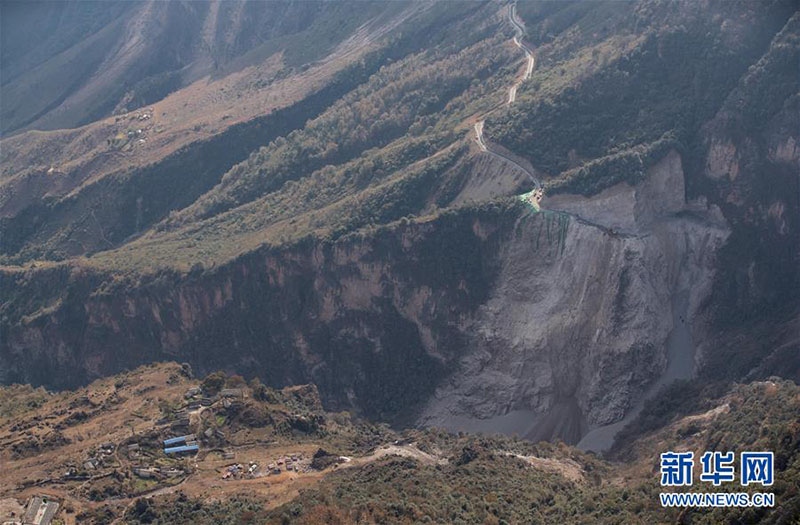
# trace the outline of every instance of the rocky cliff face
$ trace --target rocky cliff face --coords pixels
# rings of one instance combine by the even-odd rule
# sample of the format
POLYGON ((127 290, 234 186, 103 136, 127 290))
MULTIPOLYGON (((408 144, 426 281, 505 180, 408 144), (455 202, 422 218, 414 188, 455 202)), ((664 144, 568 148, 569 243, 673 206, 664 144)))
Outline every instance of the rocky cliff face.
POLYGON ((690 193, 705 195, 721 209, 731 227, 731 235, 720 255, 708 313, 709 325, 715 336, 713 344, 703 344, 697 348, 703 376, 711 378, 737 379, 744 376, 766 378, 772 375, 799 378, 800 362, 800 292, 800 162, 798 118, 800 114, 800 87, 796 67, 800 51, 800 13, 795 12, 758 62, 751 67, 715 117, 704 126, 702 143, 692 169, 694 175, 690 193))
POLYGON ((673 328, 672 301, 675 294, 687 290, 690 301, 684 319, 692 319, 710 290, 716 253, 729 233, 718 209, 703 202, 684 202, 684 178, 680 156, 673 151, 650 170, 649 178, 637 185, 619 184, 591 198, 563 194, 542 202, 546 212, 521 218, 512 239, 504 244, 499 258, 503 263, 489 300, 479 308, 468 329, 472 351, 460 358, 457 372, 441 385, 424 411, 423 422, 475 429, 469 418, 489 418, 511 414, 511 420, 497 419, 508 430, 548 438, 555 434, 576 442, 587 428, 620 420, 667 367, 667 339, 673 328))
POLYGON ((68 387, 136 364, 161 359, 185 360, 201 371, 225 368, 260 376, 272 384, 292 384, 304 379, 318 384, 329 406, 359 408, 367 414, 384 419, 398 417, 426 398, 464 344, 460 321, 486 299, 496 269, 498 245, 511 233, 508 213, 449 213, 433 222, 399 224, 366 237, 351 236, 334 243, 306 242, 281 251, 261 250, 214 271, 199 271, 187 276, 164 274, 137 282, 113 282, 113 277, 78 267, 4 274, 4 286, 17 296, 36 299, 6 303, 1 363, 2 380, 68 387))
MULTIPOLYGON (((213 271, 197 271, 187 276, 163 275, 138 283, 115 283, 89 270, 50 270, 53 282, 38 293, 42 300, 26 307, 35 314, 10 320, 2 355, 3 380, 67 386, 158 358, 185 360, 201 371, 226 368, 261 376, 274 385, 315 382, 329 407, 359 409, 372 417, 445 425, 523 412, 548 434, 576 441, 587 427, 617 421, 666 367, 666 340, 673 327, 671 296, 684 289, 690 293, 689 318, 708 294, 715 254, 728 233, 716 209, 701 202, 685 204, 681 158, 674 151, 652 168, 650 177, 636 186, 618 185, 591 199, 562 195, 545 202, 546 212, 464 208, 430 221, 402 222, 368 235, 352 235, 332 243, 305 242, 285 250, 262 250, 213 271), (47 297, 48 290, 65 289, 58 298, 47 297), (565 420, 546 420, 552 410, 565 420)), ((36 296, 24 274, 7 274, 22 297, 36 296)))

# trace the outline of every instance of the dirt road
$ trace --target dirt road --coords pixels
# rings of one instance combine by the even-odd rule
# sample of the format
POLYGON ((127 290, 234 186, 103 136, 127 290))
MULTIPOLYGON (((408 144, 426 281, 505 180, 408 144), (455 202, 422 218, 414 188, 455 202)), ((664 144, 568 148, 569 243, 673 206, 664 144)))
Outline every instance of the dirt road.
MULTIPOLYGON (((535 64, 533 53, 523 40, 524 32, 524 28, 522 22, 516 17, 516 2, 510 6, 508 13, 510 22, 517 33, 513 40, 515 45, 525 52, 527 59, 526 69, 524 75, 509 88, 509 93, 507 104, 511 104, 515 101, 518 88, 521 83, 530 78, 535 64)), ((535 188, 541 188, 541 185, 533 172, 508 156, 497 150, 490 147, 484 137, 483 132, 485 120, 482 119, 474 124, 475 138, 477 144, 481 151, 488 153, 506 162, 523 171, 531 180, 535 184, 535 188)))

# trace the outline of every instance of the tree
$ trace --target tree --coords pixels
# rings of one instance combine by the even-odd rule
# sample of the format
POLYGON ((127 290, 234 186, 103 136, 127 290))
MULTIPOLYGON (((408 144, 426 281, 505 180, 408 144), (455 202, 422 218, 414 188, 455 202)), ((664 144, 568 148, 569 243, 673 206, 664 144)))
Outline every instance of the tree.
POLYGON ((158 516, 151 505, 149 500, 145 498, 140 498, 135 501, 132 513, 135 519, 142 523, 152 523, 158 516))
POLYGON ((278 399, 274 390, 263 384, 259 378, 255 377, 250 382, 250 387, 252 391, 252 396, 255 400, 272 403, 277 403, 278 399))
POLYGON ((203 380, 201 387, 204 393, 213 395, 218 393, 224 386, 226 382, 227 374, 221 370, 210 374, 203 380))
POLYGON ((230 388, 241 388, 245 387, 247 383, 241 375, 235 374, 228 377, 225 382, 225 385, 230 388))

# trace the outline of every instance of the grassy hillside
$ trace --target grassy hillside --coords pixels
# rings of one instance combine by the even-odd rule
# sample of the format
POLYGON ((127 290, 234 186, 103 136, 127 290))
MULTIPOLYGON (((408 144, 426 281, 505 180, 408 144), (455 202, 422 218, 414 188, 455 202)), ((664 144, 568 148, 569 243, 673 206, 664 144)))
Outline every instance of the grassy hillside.
POLYGON ((770 41, 792 13, 789 3, 771 3, 767 6, 714 4, 707 11, 695 10, 680 2, 639 4, 633 9, 613 11, 612 3, 593 2, 572 5, 535 24, 537 16, 529 15, 533 24, 529 30, 532 40, 541 44, 540 57, 533 79, 520 90, 519 104, 487 121, 488 135, 546 172, 556 175, 583 163, 652 143, 670 132, 683 143, 694 143, 701 126, 715 115, 742 75, 768 48, 770 41), (725 17, 730 21, 720 25, 718 17, 725 17), (567 77, 570 81, 558 83, 558 77, 567 77), (613 18, 605 18, 611 9, 613 18))
MULTIPOLYGON (((452 7, 441 4, 410 14, 377 48, 335 75, 328 86, 295 105, 260 119, 256 125, 245 124, 190 147, 146 169, 131 169, 81 187, 64 197, 47 199, 1 221, 8 240, 4 247, 10 263, 37 258, 57 259, 114 248, 143 234, 148 240, 143 244, 134 244, 133 251, 160 242, 167 252, 175 236, 193 236, 193 231, 207 228, 209 238, 217 238, 220 224, 226 228, 222 235, 243 237, 265 230, 279 220, 291 219, 309 207, 318 209, 342 202, 416 162, 442 153, 463 137, 461 129, 466 118, 500 101, 500 88, 509 80, 517 54, 503 43, 497 28, 502 21, 490 5, 479 4, 452 7), (384 170, 372 170, 370 166, 388 156, 394 157, 384 170), (336 188, 335 196, 319 190, 321 183, 336 188), (470 21, 484 19, 469 32, 461 31, 470 21), (274 202, 282 200, 280 216, 270 211, 274 202), (223 174, 224 170, 243 157, 247 158, 223 174), (352 182, 355 165, 360 175, 352 182), (342 179, 352 180, 342 188, 342 179)), ((416 206, 387 220, 429 209, 432 192, 429 187, 416 206)), ((281 235, 288 238, 312 233, 316 228, 303 225, 291 228, 300 235, 281 235)), ((179 260, 204 259, 196 249, 179 260)), ((264 232, 257 235, 274 241, 277 236, 264 232)), ((245 250, 253 245, 244 240, 245 250)))
POLYGON ((404 2, 329 3, 314 1, 293 2, 287 1, 269 3, 245 2, 140 5, 126 4, 113 5, 94 1, 66 4, 7 2, 2 5, 3 19, 2 56, 4 99, 1 131, 4 135, 24 129, 44 129, 71 128, 117 113, 133 110, 156 101, 203 76, 232 73, 283 50, 287 67, 300 67, 326 56, 366 24, 377 24, 408 7, 404 2))

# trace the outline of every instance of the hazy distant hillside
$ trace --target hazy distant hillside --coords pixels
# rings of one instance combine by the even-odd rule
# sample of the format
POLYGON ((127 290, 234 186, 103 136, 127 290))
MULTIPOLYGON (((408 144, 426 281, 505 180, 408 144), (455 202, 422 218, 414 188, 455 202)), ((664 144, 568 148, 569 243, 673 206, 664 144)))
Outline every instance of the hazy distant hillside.
POLYGON ((113 114, 123 113, 156 102, 176 90, 204 77, 229 74, 262 61, 274 52, 286 50, 285 61, 293 67, 322 58, 365 23, 384 13, 403 9, 402 1, 385 4, 377 2, 347 3, 314 1, 246 2, 242 1, 184 2, 32 2, 10 1, 2 5, 2 50, 1 55, 3 99, 0 131, 4 135, 24 129, 52 129, 76 127, 113 114))

